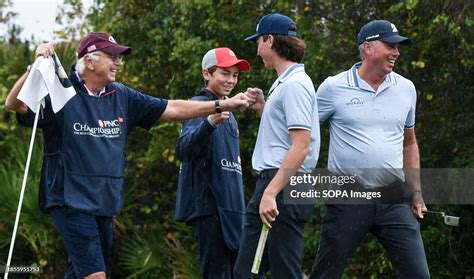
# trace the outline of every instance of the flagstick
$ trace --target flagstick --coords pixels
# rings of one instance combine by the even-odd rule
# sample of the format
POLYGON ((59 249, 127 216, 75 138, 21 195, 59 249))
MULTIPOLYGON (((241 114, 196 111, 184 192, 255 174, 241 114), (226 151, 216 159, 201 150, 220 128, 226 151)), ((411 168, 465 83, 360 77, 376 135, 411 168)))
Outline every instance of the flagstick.
POLYGON ((263 224, 260 236, 255 255, 253 263, 251 272, 254 274, 258 274, 260 267, 261 262, 265 246, 267 237, 269 232, 269 227, 265 224, 263 224))
POLYGON ((5 274, 4 279, 8 279, 9 268, 11 261, 18 226, 23 200, 27 179, 31 159, 37 126, 40 110, 41 105, 41 101, 40 101, 36 110, 36 114, 35 116, 32 134, 27 158, 21 191, 17 210, 13 233, 9 251, 8 258, 5 268, 5 274))

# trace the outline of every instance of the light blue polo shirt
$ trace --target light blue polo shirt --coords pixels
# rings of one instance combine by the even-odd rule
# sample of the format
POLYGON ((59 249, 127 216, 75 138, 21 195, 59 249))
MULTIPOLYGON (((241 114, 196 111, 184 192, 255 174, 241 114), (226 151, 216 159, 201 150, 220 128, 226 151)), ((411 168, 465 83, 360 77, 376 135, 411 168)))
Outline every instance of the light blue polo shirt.
POLYGON ((288 130, 297 129, 302 129, 311 131, 310 151, 298 171, 306 173, 310 173, 316 165, 319 156, 320 140, 320 136, 317 101, 314 86, 309 76, 305 73, 303 64, 294 64, 284 71, 272 85, 268 95, 261 119, 255 148, 252 159, 253 168, 257 171, 280 168, 284 158, 291 146, 291 138, 288 130))
POLYGON ((362 63, 358 62, 349 70, 328 78, 320 85, 317 91, 320 123, 330 119, 330 141, 329 148, 328 169, 338 174, 357 175, 360 183, 367 186, 377 186, 388 185, 396 179, 404 181, 403 166, 403 151, 404 129, 413 128, 415 124, 416 90, 414 83, 393 71, 387 76, 376 92, 369 84, 359 77, 357 70, 362 63))

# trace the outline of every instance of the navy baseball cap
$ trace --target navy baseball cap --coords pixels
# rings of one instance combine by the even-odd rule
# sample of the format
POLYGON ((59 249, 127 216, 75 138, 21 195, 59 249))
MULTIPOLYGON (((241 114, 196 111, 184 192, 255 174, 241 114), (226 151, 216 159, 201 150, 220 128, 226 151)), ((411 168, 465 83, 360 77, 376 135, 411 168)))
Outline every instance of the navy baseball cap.
POLYGON ((272 13, 262 17, 259 22, 256 29, 256 34, 255 34, 244 39, 246 41, 255 41, 259 36, 267 34, 274 34, 292 36, 296 37, 297 33, 293 30, 290 30, 290 26, 296 23, 290 18, 284 15, 277 13, 272 13))
POLYGON ((394 43, 406 45, 412 44, 412 42, 408 37, 400 36, 396 27, 394 24, 386 20, 373 20, 363 26, 357 36, 358 45, 362 44, 365 41, 369 41, 380 40, 384 42, 390 43, 394 43))

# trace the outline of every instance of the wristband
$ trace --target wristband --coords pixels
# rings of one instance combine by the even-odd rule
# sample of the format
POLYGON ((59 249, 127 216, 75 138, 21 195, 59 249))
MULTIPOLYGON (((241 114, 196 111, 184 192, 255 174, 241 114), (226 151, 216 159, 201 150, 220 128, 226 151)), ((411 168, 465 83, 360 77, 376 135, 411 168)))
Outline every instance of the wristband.
POLYGON ((220 106, 220 100, 215 100, 215 109, 216 113, 222 113, 222 110, 220 106))
POLYGON ((413 194, 417 192, 420 192, 418 193, 422 194, 422 191, 418 189, 416 190, 415 191, 414 189, 413 194))
POLYGON ((30 71, 32 67, 32 65, 31 64, 27 66, 26 71, 29 72, 30 72, 30 71))

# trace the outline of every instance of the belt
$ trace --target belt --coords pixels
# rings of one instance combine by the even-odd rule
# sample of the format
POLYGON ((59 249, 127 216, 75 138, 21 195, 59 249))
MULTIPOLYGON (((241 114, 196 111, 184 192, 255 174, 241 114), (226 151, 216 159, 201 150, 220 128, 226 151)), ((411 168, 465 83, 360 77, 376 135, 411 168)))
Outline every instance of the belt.
POLYGON ((379 186, 367 186, 357 183, 356 182, 355 186, 361 188, 365 190, 374 191, 379 191, 390 190, 394 188, 403 187, 405 187, 405 183, 406 182, 396 181, 392 183, 387 185, 379 186))
MULTIPOLYGON (((258 172, 257 171, 257 175, 259 179, 270 179, 274 177, 278 171, 280 169, 269 169, 265 170, 262 171, 258 172)), ((304 175, 306 173, 298 172, 294 175, 296 176, 300 175, 304 175)))
POLYGON ((264 170, 257 173, 259 179, 270 179, 274 177, 278 171, 280 169, 266 169, 268 170, 264 170))
POLYGON ((365 187, 360 184, 355 184, 350 187, 346 187, 344 188, 357 191, 368 192, 380 192, 381 196, 379 198, 369 201, 374 203, 395 204, 411 202, 411 199, 408 199, 406 188, 407 186, 404 182, 396 181, 390 184, 382 186, 374 187, 365 187))

